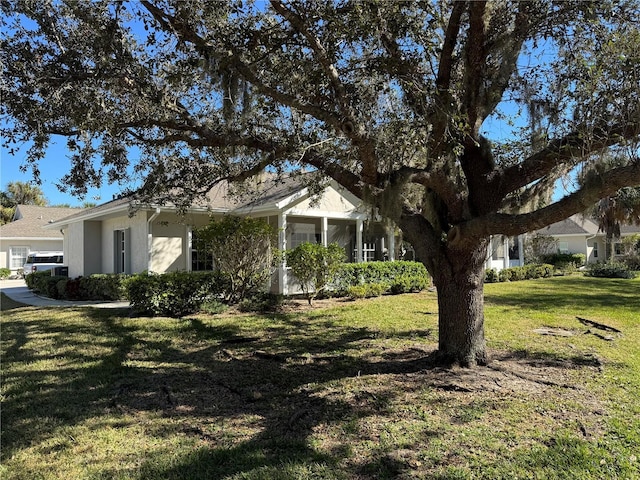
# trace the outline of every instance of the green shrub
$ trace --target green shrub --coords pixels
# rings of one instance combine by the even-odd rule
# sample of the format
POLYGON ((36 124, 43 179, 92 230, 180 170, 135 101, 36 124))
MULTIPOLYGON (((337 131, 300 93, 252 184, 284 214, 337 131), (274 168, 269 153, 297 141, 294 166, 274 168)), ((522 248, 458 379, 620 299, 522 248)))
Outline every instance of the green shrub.
POLYGON ((389 288, 388 284, 380 283, 367 283, 361 285, 353 286, 349 287, 348 292, 348 296, 353 299, 368 298, 374 297, 378 297, 384 294, 389 288))
POLYGON ((204 301, 201 306, 201 311, 210 315, 214 315, 218 314, 223 313, 228 309, 228 305, 225 304, 217 300, 213 299, 209 299, 204 301))
POLYGON ((63 298, 70 300, 76 300, 87 299, 82 297, 81 286, 81 277, 76 278, 70 278, 65 282, 62 281, 58 283, 58 287, 59 293, 63 298))
POLYGON ((549 264, 528 264, 530 265, 512 267, 503 269, 498 272, 494 269, 489 269, 485 270, 485 283, 506 282, 540 278, 547 278, 552 276, 555 268, 549 264))
POLYGON ((577 270, 576 264, 572 262, 560 262, 556 263, 555 268, 559 271, 561 275, 570 275, 576 272, 577 270))
POLYGON ((487 283, 495 283, 499 282, 499 276, 497 271, 495 268, 485 269, 485 277, 484 282, 487 283))
POLYGON ((618 262, 610 262, 608 263, 600 263, 590 264, 586 274, 591 277, 614 278, 630 279, 635 278, 636 274, 634 271, 630 270, 626 264, 618 262))
POLYGON ((58 283, 65 282, 69 279, 65 276, 57 276, 49 275, 47 276, 42 276, 39 280, 38 291, 44 296, 55 299, 60 299, 64 296, 59 294, 58 283))
POLYGON ((286 263, 289 268, 298 281, 305 296, 309 303, 333 281, 340 266, 345 258, 345 252, 338 244, 332 243, 326 247, 322 245, 304 242, 292 250, 286 251, 286 263))
POLYGON ((554 253, 556 254, 544 255, 542 258, 543 262, 547 264, 551 264, 560 270, 560 265, 573 264, 576 269, 586 264, 586 258, 585 254, 580 253, 572 254, 568 254, 554 253))
POLYGON ((334 281, 330 288, 340 295, 350 295, 349 287, 370 284, 383 284, 389 286, 390 293, 403 293, 421 291, 429 285, 429 274, 422 263, 410 261, 395 261, 391 262, 370 262, 342 264, 337 273, 334 281))
POLYGON ((1 268, 0 269, 0 279, 4 279, 8 278, 11 274, 11 270, 8 268, 3 268, 5 267, 1 268))
POLYGON ((25 275, 25 282, 28 288, 36 293, 40 292, 40 286, 42 279, 51 276, 51 271, 36 271, 25 275))
POLYGON ((272 312, 277 310, 282 304, 284 300, 283 296, 279 294, 267 293, 259 293, 242 300, 238 303, 238 309, 243 312, 272 312))
POLYGON ((501 271, 501 273, 504 272, 508 275, 508 281, 518 281, 525 280, 527 271, 525 267, 521 266, 516 266, 514 267, 510 267, 501 271))
POLYGON ((28 288, 36 293, 55 299, 62 298, 59 294, 57 284, 61 280, 66 280, 68 277, 60 276, 53 276, 49 270, 45 270, 43 271, 39 271, 33 272, 25 276, 25 282, 28 288))
POLYGON ((389 285, 382 283, 371 283, 365 285, 367 289, 367 297, 378 297, 382 295, 389 289, 389 285))
POLYGON ((79 277, 79 298, 86 300, 119 300, 127 298, 127 283, 130 276, 122 274, 94 274, 86 277, 79 277))
POLYGON ((553 265, 547 264, 531 264, 525 266, 526 276, 527 279, 546 278, 553 276, 554 269, 553 265))
POLYGON ((639 271, 640 271, 640 255, 628 255, 622 260, 627 266, 630 270, 639 271))
POLYGON ((235 303, 265 290, 281 256, 279 252, 275 247, 275 233, 272 227, 264 220, 247 217, 239 217, 228 215, 219 220, 211 219, 209 224, 195 231, 196 245, 199 253, 212 255, 217 269, 229 279, 228 286, 224 293, 227 301, 235 303))
POLYGON ((349 286, 347 290, 347 295, 349 298, 356 299, 361 299, 366 297, 367 291, 366 285, 356 285, 352 286, 349 286))
POLYGON ((503 269, 498 272, 498 277, 500 282, 507 282, 511 281, 511 273, 509 269, 503 269))
POLYGON ((429 284, 428 276, 422 275, 415 275, 405 274, 393 279, 389 287, 389 292, 393 294, 399 294, 417 292, 421 291, 426 288, 429 284))
POLYGON ((127 282, 127 291, 133 313, 159 316, 180 317, 200 311, 205 301, 221 297, 228 288, 228 279, 223 275, 217 272, 172 272, 163 274, 141 274, 131 277, 127 282))

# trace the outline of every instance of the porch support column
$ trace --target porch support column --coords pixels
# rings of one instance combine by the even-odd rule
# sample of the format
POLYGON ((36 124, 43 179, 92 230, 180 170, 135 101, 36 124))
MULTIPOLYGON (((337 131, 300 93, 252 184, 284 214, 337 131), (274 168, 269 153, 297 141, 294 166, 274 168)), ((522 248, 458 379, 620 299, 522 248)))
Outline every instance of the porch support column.
POLYGON ((326 217, 322 217, 321 220, 321 242, 324 247, 328 247, 328 218, 326 217))
POLYGON ((493 250, 493 242, 494 238, 492 235, 489 239, 489 243, 488 248, 487 257, 485 260, 485 269, 493 268, 492 267, 491 262, 492 264, 493 250))
MULTIPOLYGON (((147 220, 146 231, 147 229, 147 271, 152 273, 153 253, 153 221, 160 215, 161 211, 159 207, 156 207, 155 211, 152 214, 147 220)), ((125 273, 131 273, 124 269, 125 273)), ((127 244, 126 249, 131 247, 127 244)))
POLYGON ((503 268, 509 268, 510 265, 509 260, 509 239, 507 236, 503 236, 503 268))
POLYGON ((518 238, 518 241, 519 263, 520 266, 524 266, 524 244, 523 235, 518 235, 517 240, 518 238))
POLYGON ((186 225, 186 266, 185 270, 190 272, 192 269, 193 261, 192 263, 193 255, 193 227, 190 225, 186 225))
POLYGON ((362 243, 363 235, 363 223, 362 219, 357 219, 356 222, 356 262, 363 262, 363 247, 362 243))
POLYGON ((396 254, 395 249, 395 228, 396 227, 392 226, 390 227, 390 231, 388 234, 388 258, 390 261, 394 261, 395 259, 396 254))
MULTIPOLYGON (((280 213, 278 216, 278 248, 283 252, 287 249, 286 234, 286 229, 287 225, 286 218, 286 214, 280 213)), ((283 257, 278 270, 278 293, 286 295, 288 294, 288 290, 286 264, 284 257, 283 257)))

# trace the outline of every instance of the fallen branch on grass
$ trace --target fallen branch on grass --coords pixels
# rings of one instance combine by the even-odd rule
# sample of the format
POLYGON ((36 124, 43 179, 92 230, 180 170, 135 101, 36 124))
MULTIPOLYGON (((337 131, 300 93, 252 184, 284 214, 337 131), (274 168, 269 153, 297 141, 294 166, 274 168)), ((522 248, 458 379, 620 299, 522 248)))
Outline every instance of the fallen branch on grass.
POLYGON ((580 317, 576 317, 578 321, 584 325, 589 326, 605 331, 620 333, 622 333, 621 331, 613 327, 608 326, 601 323, 596 322, 592 320, 587 319, 580 317))

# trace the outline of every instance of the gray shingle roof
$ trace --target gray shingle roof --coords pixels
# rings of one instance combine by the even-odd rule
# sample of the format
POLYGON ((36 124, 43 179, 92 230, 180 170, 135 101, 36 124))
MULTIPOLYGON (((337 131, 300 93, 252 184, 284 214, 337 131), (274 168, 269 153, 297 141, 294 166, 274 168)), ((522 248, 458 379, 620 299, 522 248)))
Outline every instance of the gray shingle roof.
POLYGON ((545 235, 592 235, 598 233, 598 227, 596 223, 588 219, 583 218, 579 215, 574 215, 559 222, 552 224, 537 231, 537 233, 545 235))
MULTIPOLYGON (((267 175, 261 181, 257 179, 248 181, 240 186, 230 185, 226 182, 221 182, 213 187, 204 198, 195 201, 191 208, 202 209, 210 209, 215 211, 232 212, 236 210, 248 210, 267 207, 275 207, 278 202, 301 190, 305 187, 306 174, 281 178, 267 175)), ((134 196, 125 196, 105 203, 59 219, 65 223, 72 222, 76 219, 88 216, 95 218, 114 210, 119 211, 128 209, 134 200, 134 196)))
MULTIPOLYGON (((536 233, 555 236, 560 235, 593 235, 599 233, 604 233, 599 228, 597 223, 592 220, 584 218, 581 215, 577 214, 566 219, 543 228, 537 231, 536 233)), ((621 233, 625 234, 640 233, 640 226, 636 225, 621 225, 621 233)))
POLYGON ((41 228, 46 225, 83 210, 79 208, 48 207, 29 205, 18 205, 16 208, 15 220, 4 225, 0 226, 0 238, 62 238, 62 234, 56 230, 48 230, 41 228))

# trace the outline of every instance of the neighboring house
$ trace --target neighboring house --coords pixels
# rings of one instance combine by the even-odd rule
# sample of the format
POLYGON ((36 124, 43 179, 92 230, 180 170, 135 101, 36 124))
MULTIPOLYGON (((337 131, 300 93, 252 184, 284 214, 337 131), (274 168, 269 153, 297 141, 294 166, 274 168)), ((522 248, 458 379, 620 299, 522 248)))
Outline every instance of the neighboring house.
MULTIPOLYGON (((131 210, 131 198, 121 198, 78 213, 50 224, 46 228, 50 231, 62 231, 64 235, 64 255, 70 278, 98 273, 136 273, 145 271, 161 273, 171 271, 196 271, 211 269, 211 259, 203 257, 193 246, 197 228, 207 224, 210 218, 230 214, 265 219, 278 233, 278 249, 291 249, 304 242, 327 244, 335 242, 345 249, 348 261, 382 260, 386 258, 396 258, 396 237, 392 228, 389 234, 380 222, 371 222, 369 212, 360 200, 333 181, 319 194, 313 194, 297 179, 290 177, 276 181, 272 179, 255 184, 257 193, 250 196, 230 195, 228 183, 220 183, 208 193, 206 200, 193 205, 181 217, 173 205, 137 205, 131 210)), ((272 291, 280 293, 293 293, 298 287, 284 268, 280 268, 272 283, 272 291)))
MULTIPOLYGON (((553 237, 558 241, 558 253, 580 253, 585 255, 587 263, 605 262, 607 260, 606 255, 606 234, 598 228, 598 224, 593 221, 578 214, 576 214, 562 221, 550 225, 535 232, 535 233, 553 237)), ((630 225, 623 225, 621 228, 621 238, 631 235, 640 234, 640 226, 630 225)), ((620 239, 614 243, 613 257, 621 254, 620 245, 620 239)))
POLYGON ((63 235, 60 229, 44 230, 44 226, 80 211, 81 209, 73 208, 51 207, 28 205, 17 205, 12 222, 0 226, 0 267, 10 269, 12 275, 16 275, 23 266, 29 253, 43 251, 63 251, 63 235))

